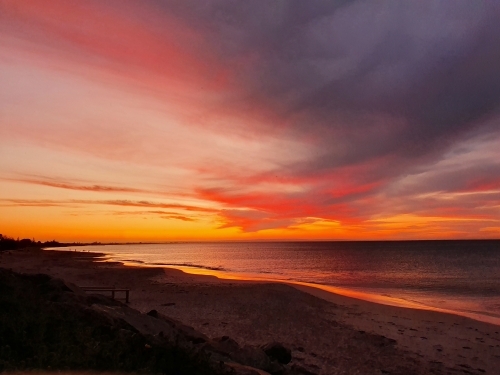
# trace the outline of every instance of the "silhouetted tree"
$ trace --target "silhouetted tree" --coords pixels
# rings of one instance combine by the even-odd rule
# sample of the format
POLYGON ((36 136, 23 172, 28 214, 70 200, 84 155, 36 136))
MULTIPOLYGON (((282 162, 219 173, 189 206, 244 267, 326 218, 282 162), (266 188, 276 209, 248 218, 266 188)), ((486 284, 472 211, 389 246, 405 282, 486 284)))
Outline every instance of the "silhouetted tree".
POLYGON ((0 234, 0 251, 12 250, 17 249, 18 246, 17 241, 12 238, 5 236, 4 236, 0 234))

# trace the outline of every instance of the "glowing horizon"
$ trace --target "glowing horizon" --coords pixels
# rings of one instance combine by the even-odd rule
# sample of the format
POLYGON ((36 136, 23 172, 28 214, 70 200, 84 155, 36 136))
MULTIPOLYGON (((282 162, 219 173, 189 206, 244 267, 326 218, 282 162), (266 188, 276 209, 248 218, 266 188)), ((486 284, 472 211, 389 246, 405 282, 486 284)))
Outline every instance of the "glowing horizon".
POLYGON ((356 2, 324 5, 224 3, 210 0, 204 3, 159 1, 0 1, 0 233, 13 237, 68 241, 287 240, 487 239, 500 238, 500 55, 493 52, 500 41, 496 4, 408 4, 404 7, 356 2))

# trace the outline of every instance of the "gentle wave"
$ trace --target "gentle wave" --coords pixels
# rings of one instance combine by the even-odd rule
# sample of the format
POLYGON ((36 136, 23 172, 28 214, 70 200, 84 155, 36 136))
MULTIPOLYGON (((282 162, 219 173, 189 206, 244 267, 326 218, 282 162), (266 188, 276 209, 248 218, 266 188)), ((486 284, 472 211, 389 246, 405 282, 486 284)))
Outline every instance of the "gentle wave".
POLYGON ((147 264, 157 266, 172 266, 189 267, 203 269, 217 271, 228 271, 222 267, 213 267, 190 263, 166 263, 156 262, 152 262, 147 264))

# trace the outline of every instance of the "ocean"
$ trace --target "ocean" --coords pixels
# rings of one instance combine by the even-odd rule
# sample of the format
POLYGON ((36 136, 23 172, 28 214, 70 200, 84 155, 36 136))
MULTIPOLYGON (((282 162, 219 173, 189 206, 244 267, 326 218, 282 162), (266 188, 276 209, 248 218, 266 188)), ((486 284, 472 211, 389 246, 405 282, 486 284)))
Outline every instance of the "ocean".
POLYGON ((377 302, 409 307, 440 310, 466 316, 500 325, 500 240, 456 240, 450 241, 387 241, 353 242, 237 242, 137 244, 117 245, 102 245, 71 248, 80 251, 103 252, 109 261, 120 261, 131 265, 176 267, 187 272, 209 274, 229 278, 280 280, 308 284, 343 294, 377 302))

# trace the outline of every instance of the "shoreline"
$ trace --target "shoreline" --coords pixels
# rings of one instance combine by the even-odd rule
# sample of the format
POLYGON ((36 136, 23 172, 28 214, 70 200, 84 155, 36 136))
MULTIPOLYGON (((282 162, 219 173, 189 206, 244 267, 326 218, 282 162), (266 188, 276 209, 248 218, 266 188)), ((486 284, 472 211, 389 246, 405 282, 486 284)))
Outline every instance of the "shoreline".
MULTIPOLYGON (((303 291, 316 295, 314 291, 318 290, 333 294, 368 302, 402 308, 422 310, 454 315, 469 318, 478 321, 495 325, 500 327, 500 316, 483 312, 477 312, 462 310, 458 310, 443 308, 427 305, 421 302, 408 300, 403 298, 360 291, 331 285, 295 280, 266 277, 259 274, 250 274, 240 273, 200 266, 181 265, 169 264, 151 264, 138 260, 129 260, 113 259, 110 255, 103 253, 99 253, 103 259, 102 262, 120 262, 125 266, 155 268, 165 268, 176 269, 189 274, 207 276, 212 276, 226 280, 257 282, 281 283, 295 287, 301 287, 303 291)), ((50 251, 71 251, 64 248, 55 248, 46 250, 50 251)), ((326 294, 319 293, 324 299, 329 300, 326 294)))
MULTIPOLYGON (((322 284, 274 278, 267 278, 259 276, 252 276, 245 274, 241 274, 195 267, 170 265, 168 266, 160 266, 144 264, 138 264, 137 267, 149 267, 153 268, 158 267, 170 269, 176 269, 189 274, 205 276, 213 276, 219 279, 238 281, 278 283, 295 287, 308 293, 316 296, 321 295, 324 300, 331 300, 326 296, 330 295, 334 296, 337 295, 365 302, 401 308, 427 311, 431 311, 443 314, 447 314, 469 318, 481 322, 492 324, 500 327, 500 317, 493 315, 486 315, 471 312, 454 310, 429 306, 419 302, 411 301, 396 297, 380 295, 322 284), (320 290, 329 294, 318 293, 320 290)), ((126 266, 127 262, 121 262, 126 266)))
MULTIPOLYGON (((102 286, 114 285, 131 289, 131 307, 143 312, 155 309, 194 328, 210 337, 229 336, 241 344, 259 345, 271 341, 280 341, 290 346, 295 363, 316 374, 333 374, 340 368, 376 368, 396 374, 455 374, 465 370, 472 374, 493 374, 500 365, 500 327, 461 316, 432 311, 395 307, 352 298, 304 285, 293 285, 264 280, 247 280, 219 279, 212 275, 189 274, 173 268, 127 266, 118 262, 101 261, 105 254, 79 251, 45 250, 26 250, 0 254, 0 266, 24 273, 46 273, 80 285, 102 286)), ((367 374, 379 374, 383 371, 359 370, 367 374)))

